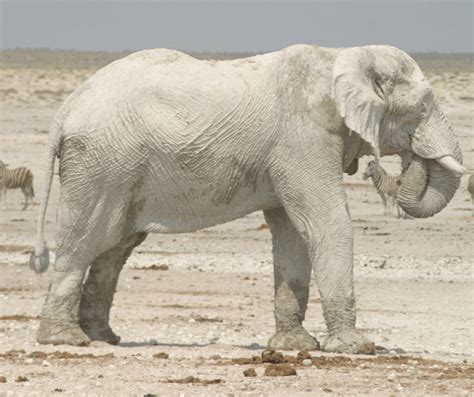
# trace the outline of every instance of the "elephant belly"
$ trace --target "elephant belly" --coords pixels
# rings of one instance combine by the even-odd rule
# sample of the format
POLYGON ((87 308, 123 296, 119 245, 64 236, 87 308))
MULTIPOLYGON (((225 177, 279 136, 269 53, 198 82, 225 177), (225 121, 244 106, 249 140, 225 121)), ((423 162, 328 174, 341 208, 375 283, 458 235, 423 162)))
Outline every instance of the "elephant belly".
POLYGON ((244 216, 254 211, 279 207, 279 205, 268 177, 263 177, 255 184, 246 184, 233 188, 230 197, 226 193, 225 184, 214 184, 202 185, 188 181, 188 187, 179 189, 160 189, 158 185, 154 185, 154 193, 146 198, 145 202, 136 222, 136 226, 139 231, 155 233, 185 233, 227 222, 244 216))

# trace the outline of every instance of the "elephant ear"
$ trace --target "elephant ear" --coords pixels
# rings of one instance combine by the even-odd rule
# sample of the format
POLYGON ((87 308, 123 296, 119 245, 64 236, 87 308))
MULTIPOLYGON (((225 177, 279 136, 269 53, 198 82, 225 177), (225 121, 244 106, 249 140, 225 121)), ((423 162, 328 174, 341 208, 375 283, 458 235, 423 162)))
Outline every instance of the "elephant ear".
POLYGON ((372 146, 376 159, 379 159, 379 133, 381 122, 385 108, 385 103, 383 99, 376 94, 375 87, 375 74, 373 68, 375 57, 367 47, 365 48, 354 48, 343 50, 337 58, 333 69, 332 94, 339 112, 349 130, 357 133, 367 142, 372 146))

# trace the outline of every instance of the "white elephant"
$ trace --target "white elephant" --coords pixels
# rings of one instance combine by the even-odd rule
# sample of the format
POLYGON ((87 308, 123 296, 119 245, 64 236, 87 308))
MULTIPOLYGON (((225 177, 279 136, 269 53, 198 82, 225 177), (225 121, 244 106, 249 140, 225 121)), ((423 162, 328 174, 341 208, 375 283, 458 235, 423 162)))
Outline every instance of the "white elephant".
POLYGON ((38 226, 38 242, 29 264, 39 272, 49 263, 43 228, 55 157, 59 157, 61 191, 58 211, 55 274, 43 309, 37 338, 40 343, 84 345, 95 339, 117 344, 120 340, 109 327, 109 313, 119 274, 129 254, 150 233, 184 233, 226 222, 262 209, 273 236, 276 332, 268 346, 281 349, 319 349, 319 342, 303 328, 311 271, 315 272, 328 333, 322 349, 335 352, 372 353, 375 346, 355 328, 356 316, 353 283, 353 234, 343 181, 343 170, 357 171, 357 158, 369 154, 377 156, 397 153, 410 162, 398 195, 401 207, 412 217, 428 217, 440 211, 450 200, 458 186, 463 168, 460 148, 419 67, 405 52, 392 47, 380 46, 334 49, 298 44, 274 53, 228 61, 200 61, 177 51, 162 49, 141 51, 114 62, 97 72, 66 100, 53 122, 49 140, 46 185, 43 189, 38 226))

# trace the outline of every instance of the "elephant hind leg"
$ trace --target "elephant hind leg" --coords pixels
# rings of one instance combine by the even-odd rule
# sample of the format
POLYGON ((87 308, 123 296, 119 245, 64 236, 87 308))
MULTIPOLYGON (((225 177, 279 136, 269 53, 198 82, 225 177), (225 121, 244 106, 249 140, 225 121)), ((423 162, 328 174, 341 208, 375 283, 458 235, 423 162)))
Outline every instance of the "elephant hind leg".
POLYGON ((113 332, 109 324, 109 319, 110 311, 119 276, 123 266, 135 247, 142 243, 148 234, 145 233, 139 233, 122 240, 117 246, 99 255, 93 262, 90 268, 88 275, 83 287, 79 310, 80 314, 80 326, 90 339, 102 341, 115 345, 120 342, 120 337, 113 332))
POLYGON ((55 345, 66 344, 80 346, 85 346, 89 344, 90 340, 87 335, 83 332, 79 326, 78 310, 83 279, 88 265, 88 261, 85 256, 72 257, 63 255, 57 253, 55 264, 54 263, 55 271, 54 278, 49 288, 48 294, 41 313, 41 319, 37 335, 37 341, 42 344, 51 344, 55 345))
POLYGON ((304 319, 308 301, 312 265, 307 252, 306 245, 301 237, 294 227, 283 208, 263 211, 272 234, 274 266, 275 290, 275 310, 276 332, 270 339, 268 343, 270 348, 287 350, 296 349, 303 349, 314 350, 320 347, 318 341, 304 329, 302 323, 304 319))

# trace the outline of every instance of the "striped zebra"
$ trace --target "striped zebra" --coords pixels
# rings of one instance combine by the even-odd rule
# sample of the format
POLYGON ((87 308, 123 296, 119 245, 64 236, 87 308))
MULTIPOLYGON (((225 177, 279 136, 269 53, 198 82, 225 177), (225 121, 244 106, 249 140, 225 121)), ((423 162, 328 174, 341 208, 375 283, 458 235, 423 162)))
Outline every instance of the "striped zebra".
POLYGON ((467 189, 471 196, 472 206, 473 204, 473 209, 472 216, 474 216, 474 174, 473 174, 469 176, 468 181, 467 189))
POLYGON ((23 211, 27 208, 29 199, 33 200, 34 196, 33 181, 33 174, 29 169, 25 167, 21 167, 13 169, 8 169, 4 163, 0 159, 0 184, 2 199, 4 207, 6 206, 6 198, 8 189, 16 189, 20 188, 24 194, 25 200, 23 211))
POLYGON ((391 215, 393 206, 397 208, 397 217, 401 218, 403 213, 398 204, 397 197, 398 192, 401 182, 401 176, 394 176, 388 175, 384 169, 373 160, 369 162, 363 175, 364 180, 371 178, 374 186, 377 192, 380 196, 383 202, 385 210, 384 215, 391 215))

